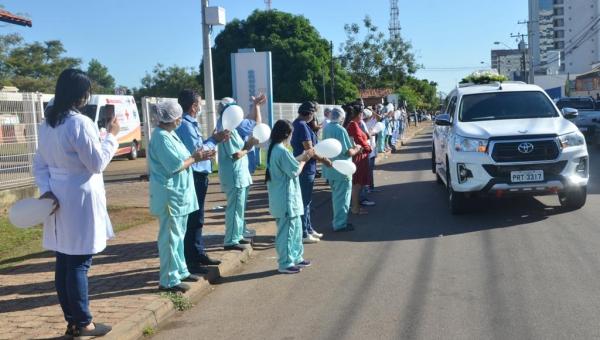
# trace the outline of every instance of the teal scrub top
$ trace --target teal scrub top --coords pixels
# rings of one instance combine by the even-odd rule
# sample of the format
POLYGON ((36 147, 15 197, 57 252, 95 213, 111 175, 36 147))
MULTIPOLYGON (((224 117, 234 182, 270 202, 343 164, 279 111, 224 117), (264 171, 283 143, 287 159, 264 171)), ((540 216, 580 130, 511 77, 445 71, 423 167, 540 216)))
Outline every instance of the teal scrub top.
POLYGON ((269 210, 273 217, 278 218, 290 218, 300 216, 304 214, 301 191, 298 178, 299 172, 299 163, 293 156, 291 152, 280 143, 273 147, 267 166, 270 174, 270 179, 267 183, 269 202, 269 210))
POLYGON ((191 168, 179 171, 183 166, 184 161, 191 156, 189 151, 177 136, 175 132, 169 132, 158 127, 153 130, 149 147, 148 158, 150 177, 149 189, 150 191, 150 210, 152 214, 157 215, 168 214, 172 216, 182 216, 187 215, 199 209, 195 191, 192 172, 191 168))
POLYGON ((222 142, 218 148, 219 175, 222 191, 227 192, 235 188, 244 188, 250 186, 252 183, 252 179, 249 170, 248 158, 246 155, 240 159, 236 160, 233 159, 233 154, 243 150, 245 143, 235 128, 231 133, 229 140, 222 142))
MULTIPOLYGON (((342 152, 336 157, 331 159, 331 161, 340 160, 351 160, 351 157, 348 156, 348 150, 352 148, 354 144, 350 138, 345 128, 344 128, 337 122, 330 122, 325 128, 323 132, 323 139, 333 138, 337 140, 341 143, 342 147, 342 152)), ((342 174, 333 168, 323 166, 322 168, 323 176, 329 180, 339 180, 351 178, 351 176, 347 176, 342 174)))

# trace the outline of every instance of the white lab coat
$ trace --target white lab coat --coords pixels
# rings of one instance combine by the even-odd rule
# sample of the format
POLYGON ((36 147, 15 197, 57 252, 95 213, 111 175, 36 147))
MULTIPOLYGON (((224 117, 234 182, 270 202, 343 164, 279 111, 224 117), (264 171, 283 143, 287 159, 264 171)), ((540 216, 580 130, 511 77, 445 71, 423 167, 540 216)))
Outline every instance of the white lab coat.
POLYGON ((43 244, 44 248, 70 255, 82 255, 95 254, 105 249, 107 240, 115 236, 107 211, 104 185, 102 173, 118 149, 118 143, 115 137, 110 134, 101 143, 98 129, 89 117, 72 110, 63 123, 54 129, 43 121, 39 126, 39 145, 33 163, 33 173, 41 194, 51 190, 59 201, 60 208, 44 222, 43 244))

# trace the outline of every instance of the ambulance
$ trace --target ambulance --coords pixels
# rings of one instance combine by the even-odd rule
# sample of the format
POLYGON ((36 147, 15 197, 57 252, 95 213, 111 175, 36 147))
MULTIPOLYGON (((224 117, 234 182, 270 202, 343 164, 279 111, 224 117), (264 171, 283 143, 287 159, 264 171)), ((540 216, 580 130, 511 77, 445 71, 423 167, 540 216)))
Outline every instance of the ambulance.
POLYGON ((133 96, 117 95, 92 95, 89 102, 84 109, 83 113, 94 121, 98 126, 101 138, 105 137, 107 133, 106 129, 107 125, 107 116, 113 115, 117 117, 120 126, 120 130, 116 137, 120 146, 115 156, 126 156, 131 160, 136 159, 140 148, 141 140, 141 127, 140 116, 133 96))

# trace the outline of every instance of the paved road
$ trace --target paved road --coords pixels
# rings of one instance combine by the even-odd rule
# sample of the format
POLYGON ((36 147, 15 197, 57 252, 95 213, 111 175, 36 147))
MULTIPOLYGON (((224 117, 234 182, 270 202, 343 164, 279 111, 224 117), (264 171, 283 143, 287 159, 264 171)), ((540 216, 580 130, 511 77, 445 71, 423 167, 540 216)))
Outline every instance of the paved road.
MULTIPOLYGON (((314 266, 297 275, 276 275, 274 250, 263 251, 239 274, 223 278, 218 287, 191 310, 177 316, 160 330, 156 339, 547 339, 591 339, 600 337, 600 215, 598 207, 600 202, 600 152, 593 150, 592 181, 588 203, 584 209, 574 212, 561 211, 556 197, 530 198, 484 202, 479 212, 459 217, 449 215, 443 189, 436 185, 429 169, 429 135, 421 135, 399 154, 378 167, 378 183, 384 191, 373 197, 378 203, 369 216, 355 219, 358 231, 342 235, 327 232, 324 242, 306 247, 306 256, 314 261, 314 266)), ((330 214, 328 204, 316 214, 316 225, 326 229, 330 214)))

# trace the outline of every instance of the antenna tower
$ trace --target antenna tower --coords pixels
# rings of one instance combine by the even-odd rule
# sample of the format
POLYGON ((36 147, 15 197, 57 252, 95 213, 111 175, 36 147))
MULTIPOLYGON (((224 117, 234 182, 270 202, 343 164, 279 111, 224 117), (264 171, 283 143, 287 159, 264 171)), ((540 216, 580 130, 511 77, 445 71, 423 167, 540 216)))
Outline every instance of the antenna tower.
POLYGON ((390 17, 389 32, 390 38, 395 39, 400 38, 400 34, 401 28, 399 20, 399 13, 398 0, 390 0, 390 17))
POLYGON ((266 10, 269 11, 273 8, 271 6, 272 4, 272 0, 264 0, 266 6, 266 10))

